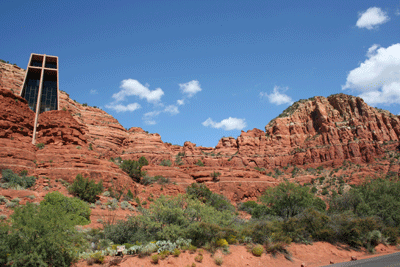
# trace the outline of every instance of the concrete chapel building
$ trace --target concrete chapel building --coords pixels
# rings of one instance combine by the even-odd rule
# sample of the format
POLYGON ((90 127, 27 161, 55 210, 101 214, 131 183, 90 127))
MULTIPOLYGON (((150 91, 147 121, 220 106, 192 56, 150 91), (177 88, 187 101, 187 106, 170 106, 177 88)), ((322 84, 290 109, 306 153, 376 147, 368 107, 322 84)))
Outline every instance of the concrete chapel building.
POLYGON ((36 132, 38 121, 38 117, 40 113, 52 110, 59 110, 59 90, 58 67, 58 57, 54 56, 35 54, 32 53, 26 70, 26 74, 22 86, 20 95, 27 100, 30 108, 32 110, 36 113, 35 116, 34 128, 32 142, 35 145, 36 132))

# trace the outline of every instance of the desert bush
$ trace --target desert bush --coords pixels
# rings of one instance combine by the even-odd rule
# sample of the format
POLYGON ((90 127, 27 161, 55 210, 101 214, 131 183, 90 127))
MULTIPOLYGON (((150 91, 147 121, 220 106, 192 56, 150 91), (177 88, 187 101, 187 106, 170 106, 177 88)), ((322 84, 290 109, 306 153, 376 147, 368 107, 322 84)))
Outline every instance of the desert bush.
POLYGON ((126 201, 122 201, 121 204, 121 208, 124 209, 124 210, 129 208, 130 206, 131 208, 131 204, 130 203, 126 201))
POLYGON ((9 201, 11 202, 7 202, 5 206, 7 208, 13 208, 19 205, 17 204, 19 203, 15 202, 9 201))
POLYGON ((45 144, 43 143, 37 143, 36 146, 38 149, 43 149, 45 146, 45 144))
POLYGON ((235 208, 230 202, 227 198, 221 195, 214 193, 210 190, 209 190, 207 186, 203 184, 194 183, 192 184, 186 188, 186 193, 191 197, 199 200, 206 204, 211 206, 218 210, 219 211, 227 210, 233 212, 235 212, 235 208))
POLYGON ((188 249, 189 253, 193 254, 197 251, 197 247, 193 245, 189 245, 188 249))
POLYGON ((141 214, 129 217, 126 221, 120 221, 115 224, 105 225, 104 230, 106 237, 114 242, 119 244, 139 240, 145 242, 149 242, 153 240, 171 240, 171 242, 177 241, 181 238, 187 239, 191 239, 194 245, 202 245, 211 240, 218 238, 225 238, 226 235, 237 235, 237 232, 231 228, 234 224, 236 216, 234 213, 226 210, 220 211, 209 205, 204 205, 201 201, 191 198, 186 195, 180 195, 176 197, 168 197, 162 196, 154 201, 148 209, 140 209, 141 214))
POLYGON ((160 166, 166 166, 170 167, 172 164, 173 163, 169 160, 167 160, 163 159, 160 164, 160 166))
POLYGON ((215 256, 214 260, 215 264, 219 266, 223 264, 223 257, 221 256, 215 256))
POLYGON ((219 178, 218 177, 222 174, 219 172, 215 172, 214 170, 214 172, 210 174, 213 179, 214 182, 219 181, 219 178))
POLYGON ((143 176, 140 182, 141 184, 146 185, 152 184, 155 183, 161 184, 161 185, 170 183, 170 179, 159 175, 154 177, 151 177, 146 175, 144 176, 143 176))
POLYGON ((135 197, 134 196, 130 189, 129 189, 127 193, 126 194, 125 198, 127 199, 125 200, 131 200, 135 197))
POLYGON ((47 207, 53 207, 57 209, 61 209, 65 212, 65 216, 75 225, 85 225, 90 223, 90 217, 91 211, 89 205, 83 201, 77 198, 71 198, 63 195, 56 191, 55 192, 49 193, 45 195, 44 200, 40 204, 40 206, 47 207))
POLYGON ((258 204, 254 201, 246 201, 248 202, 243 202, 238 205, 238 210, 244 211, 250 213, 248 214, 252 214, 253 211, 256 207, 257 209, 258 204))
POLYGON ((132 160, 124 160, 120 166, 120 168, 128 174, 134 181, 139 182, 144 175, 145 177, 146 172, 142 171, 141 172, 142 167, 148 165, 148 162, 146 158, 142 156, 138 161, 132 160))
POLYGON ((4 169, 6 170, 2 170, 2 181, 3 183, 7 183, 7 188, 16 188, 20 187, 23 189, 28 188, 34 185, 36 180, 36 177, 32 176, 26 176, 28 172, 21 172, 21 175, 15 174, 12 170, 8 169, 4 169))
POLYGON ((216 244, 218 247, 222 247, 229 246, 229 245, 226 239, 222 238, 220 240, 219 238, 216 242, 216 244))
POLYGON ((380 231, 378 230, 374 230, 368 233, 366 239, 367 237, 367 242, 371 244, 371 245, 375 247, 376 246, 380 243, 381 243, 382 239, 382 235, 380 231))
POLYGON ((8 201, 6 197, 1 195, 0 196, 0 204, 7 203, 8 201))
POLYGON ((383 223, 389 227, 400 225, 400 214, 397 212, 400 208, 400 182, 381 179, 375 179, 377 180, 368 181, 361 185, 353 187, 349 192, 339 195, 332 199, 329 205, 329 213, 338 213, 348 211, 350 211, 361 217, 372 216, 378 216, 383 222, 383 223))
POLYGON ((175 248, 172 253, 173 256, 175 257, 179 257, 179 256, 181 253, 181 251, 177 248, 175 248))
POLYGON ((258 244, 259 245, 254 246, 251 251, 253 255, 260 257, 264 251, 264 247, 262 245, 258 244))
POLYGON ((87 259, 88 266, 89 265, 91 265, 95 263, 99 264, 103 264, 105 260, 105 256, 100 252, 96 252, 96 253, 91 254, 89 259, 87 259))
POLYGON ((71 219, 71 213, 66 210, 64 206, 47 204, 38 206, 28 203, 27 205, 16 208, 11 218, 12 224, 8 225, 4 224, 0 225, 0 257, 0 264, 5 264, 13 266, 70 266, 77 258, 77 253, 85 248, 85 242, 80 234, 74 228, 76 220, 71 219))
POLYGON ((199 159, 196 163, 197 166, 204 166, 204 163, 199 159))
POLYGON ((310 193, 308 187, 302 187, 296 184, 288 182, 279 184, 278 187, 268 188, 260 198, 261 202, 262 202, 268 206, 270 206, 272 213, 278 215, 285 219, 292 217, 300 213, 305 209, 309 207, 314 207, 316 210, 323 211, 326 209, 326 204, 320 199, 316 197, 310 193))
POLYGON ((157 254, 155 254, 151 256, 151 262, 155 264, 157 264, 159 261, 159 255, 157 254))
POLYGON ((87 179, 89 178, 83 178, 81 174, 78 174, 72 185, 70 186, 69 191, 71 193, 75 195, 81 199, 88 202, 93 203, 97 200, 99 194, 100 194, 104 191, 103 185, 101 181, 97 184, 92 180, 87 179))
POLYGON ((203 255, 199 254, 195 256, 194 260, 197 262, 201 263, 203 259, 203 255))

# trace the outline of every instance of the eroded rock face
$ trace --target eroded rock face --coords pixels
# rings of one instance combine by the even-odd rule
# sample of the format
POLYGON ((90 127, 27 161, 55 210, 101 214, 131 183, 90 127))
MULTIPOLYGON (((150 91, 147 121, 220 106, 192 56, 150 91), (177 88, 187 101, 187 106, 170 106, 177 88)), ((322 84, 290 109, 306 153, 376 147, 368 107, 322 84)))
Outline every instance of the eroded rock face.
POLYGON ((34 158, 35 160, 35 147, 32 143, 32 138, 34 114, 29 108, 25 99, 13 94, 9 89, 0 89, 0 169, 10 168, 18 171, 25 169, 32 171, 35 169, 34 158))
POLYGON ((25 76, 25 70, 15 65, 0 63, 0 88, 11 90, 14 93, 18 95, 20 94, 20 90, 25 76))
MULTIPOLYGON (((12 65, 0 63, 0 136, 0 168, 12 168, 17 171, 27 169, 30 174, 72 182, 76 175, 80 173, 97 181, 103 181, 106 188, 127 189, 137 187, 129 176, 109 159, 119 157, 123 160, 136 160, 144 155, 151 165, 142 168, 150 176, 162 175, 183 188, 193 182, 205 183, 214 191, 221 192, 232 200, 253 199, 268 187, 278 184, 284 178, 272 177, 276 168, 286 168, 296 166, 303 168, 340 165, 346 160, 354 163, 375 166, 373 171, 367 170, 361 172, 366 175, 399 171, 391 165, 386 168, 374 163, 375 158, 382 156, 385 150, 394 151, 399 140, 400 130, 399 117, 387 112, 370 107, 360 98, 341 94, 298 101, 265 126, 265 131, 255 129, 244 132, 237 138, 227 137, 222 138, 215 148, 198 146, 188 141, 182 147, 163 142, 159 134, 151 134, 138 127, 133 127, 127 130, 114 118, 103 110, 74 102, 65 91, 60 94, 60 110, 47 112, 40 115, 36 143, 44 143, 43 148, 32 145, 32 138, 34 114, 28 107, 25 100, 17 95, 24 76, 25 71, 12 65), (220 174, 217 181, 210 175, 216 172, 220 174), (172 166, 159 166, 163 162, 170 162, 172 166)), ((304 175, 294 178, 302 183, 309 182, 317 176, 304 175)), ((353 175, 353 182, 363 181, 353 175)))

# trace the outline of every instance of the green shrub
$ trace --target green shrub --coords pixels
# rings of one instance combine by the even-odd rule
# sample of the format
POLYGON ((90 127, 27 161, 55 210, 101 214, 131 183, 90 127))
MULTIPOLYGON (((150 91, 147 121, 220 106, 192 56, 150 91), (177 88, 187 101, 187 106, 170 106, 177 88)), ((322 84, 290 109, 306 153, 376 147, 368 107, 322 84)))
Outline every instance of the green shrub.
POLYGON ((323 211, 326 209, 326 204, 320 199, 316 197, 310 193, 308 188, 289 182, 279 184, 278 187, 268 188, 260 198, 261 202, 262 202, 271 207, 271 209, 275 214, 280 216, 285 219, 287 219, 296 215, 303 211, 304 209, 309 207, 313 207, 318 210, 323 211))
POLYGON ((155 264, 157 264, 159 261, 159 255, 157 254, 155 254, 151 256, 151 262, 155 264))
POLYGON ((233 228, 236 216, 234 212, 227 210, 220 211, 208 204, 203 203, 197 199, 192 198, 186 195, 180 195, 176 197, 168 197, 162 196, 157 199, 150 205, 148 209, 138 209, 142 213, 135 216, 131 216, 125 221, 120 221, 114 224, 104 225, 104 232, 106 237, 114 242, 119 244, 139 240, 143 242, 149 242, 153 240, 169 240, 173 242, 180 238, 191 239, 192 245, 201 246, 208 242, 231 235, 237 236, 237 231, 233 228))
POLYGON ((173 163, 169 160, 167 160, 163 159, 160 164, 160 166, 166 166, 170 167, 172 164, 173 163))
POLYGON ((181 251, 177 248, 175 248, 172 253, 173 256, 175 257, 179 257, 179 256, 181 253, 181 251))
POLYGON ((199 159, 196 163, 197 166, 204 166, 204 163, 199 159))
POLYGON ((66 196, 56 191, 45 195, 44 200, 40 204, 40 206, 47 207, 53 207, 56 209, 61 209, 65 212, 65 217, 69 219, 74 225, 85 225, 90 223, 90 218, 91 210, 88 204, 83 201, 75 197, 71 198, 66 196))
POLYGON ((0 256, 0 264, 5 264, 13 266, 69 266, 77 260, 78 253, 82 251, 86 248, 85 243, 81 236, 75 229, 74 221, 70 219, 70 214, 65 210, 63 206, 55 205, 42 205, 38 206, 28 203, 27 205, 16 208, 14 212, 11 216, 12 224, 0 224, 0 256))
POLYGON ((105 260, 105 256, 100 252, 95 252, 97 253, 93 253, 87 261, 88 265, 91 265, 95 263, 99 264, 103 264, 105 260))
POLYGON ((155 183, 161 184, 161 185, 170 183, 170 179, 159 175, 154 177, 146 176, 147 175, 143 176, 141 180, 140 181, 141 184, 146 185, 152 184, 155 183))
POLYGON ((219 211, 227 210, 233 212, 235 212, 235 208, 226 197, 223 196, 212 192, 205 184, 192 183, 191 185, 186 188, 186 193, 191 197, 200 200, 200 201, 209 205, 213 207, 219 211))
POLYGON ((3 204, 4 202, 4 204, 8 202, 7 198, 4 196, 0 195, 0 204, 3 204))
POLYGON ((134 196, 130 189, 129 189, 126 195, 127 200, 131 200, 135 197, 134 196))
POLYGON ((190 245, 188 249, 189 253, 193 254, 197 251, 197 247, 193 245, 190 245))
POLYGON ((9 189, 10 188, 16 188, 20 187, 24 189, 24 188, 28 188, 33 186, 35 184, 36 178, 37 177, 31 176, 26 176, 27 172, 21 172, 21 175, 15 174, 12 170, 8 169, 4 169, 6 170, 2 170, 2 182, 7 183, 9 189))
POLYGON ((13 208, 17 206, 18 204, 18 203, 10 201, 11 202, 7 202, 5 206, 7 208, 13 208))
POLYGON ((43 149, 45 146, 45 144, 43 143, 37 143, 36 146, 38 149, 43 149))
POLYGON ((311 193, 315 194, 318 190, 317 189, 314 185, 311 189, 311 193))
POLYGON ((375 247, 376 246, 380 243, 382 239, 382 235, 380 231, 378 230, 373 230, 367 234, 367 240, 371 245, 375 247))
POLYGON ((215 264, 219 266, 223 264, 223 260, 222 256, 216 256, 214 259, 215 264))
MULTIPOLYGON (((178 153, 178 154, 175 159, 175 164, 179 165, 183 165, 182 156, 182 155, 180 155, 182 153, 178 153)), ((183 157, 184 155, 183 153, 183 157)))
POLYGON ((201 263, 203 259, 203 255, 198 254, 198 255, 195 256, 194 260, 197 262, 201 263))
POLYGON ((219 172, 215 172, 215 170, 212 174, 211 172, 211 177, 212 177, 214 182, 219 181, 218 177, 222 174, 219 172))
POLYGON ((254 201, 249 201, 241 203, 238 206, 238 210, 244 211, 250 213, 248 214, 252 214, 253 210, 258 207, 258 204, 254 201))
POLYGON ((104 188, 103 189, 103 185, 101 181, 97 184, 92 180, 88 181, 90 180, 88 178, 84 178, 79 173, 71 186, 70 185, 69 192, 77 196, 81 199, 88 202, 93 203, 98 199, 98 195, 102 193, 104 188))
POLYGON ((264 247, 262 245, 258 244, 259 245, 254 246, 252 250, 252 254, 259 257, 263 254, 264 250, 264 247))
POLYGON ((141 172, 142 167, 148 165, 148 162, 146 158, 145 157, 141 157, 138 161, 132 160, 124 160, 120 166, 120 168, 128 174, 134 181, 139 182, 144 175, 145 177, 146 172, 142 171, 141 172))
POLYGON ((126 201, 122 201, 121 203, 121 207, 123 210, 127 209, 132 205, 130 203, 126 201))

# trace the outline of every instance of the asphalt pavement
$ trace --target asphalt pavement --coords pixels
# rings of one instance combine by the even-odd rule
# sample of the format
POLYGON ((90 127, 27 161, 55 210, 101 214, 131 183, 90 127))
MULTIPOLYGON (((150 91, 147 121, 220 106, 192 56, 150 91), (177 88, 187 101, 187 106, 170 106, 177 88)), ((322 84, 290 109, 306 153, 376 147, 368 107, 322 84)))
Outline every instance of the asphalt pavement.
POLYGON ((396 252, 396 253, 365 259, 353 261, 344 262, 340 263, 332 264, 324 266, 325 267, 345 267, 349 266, 356 267, 396 267, 396 266, 400 267, 400 252, 396 252))

